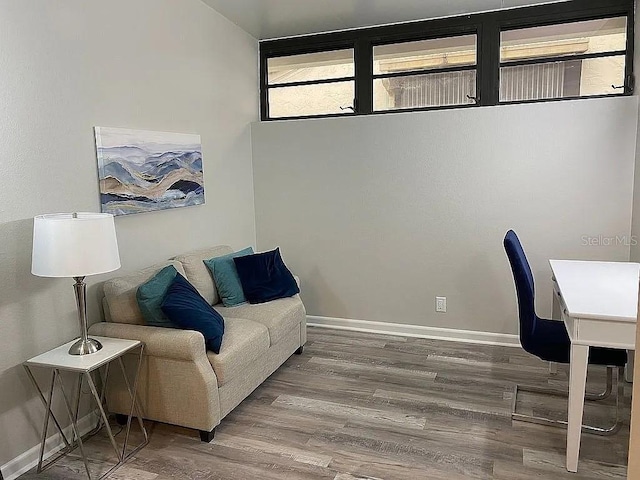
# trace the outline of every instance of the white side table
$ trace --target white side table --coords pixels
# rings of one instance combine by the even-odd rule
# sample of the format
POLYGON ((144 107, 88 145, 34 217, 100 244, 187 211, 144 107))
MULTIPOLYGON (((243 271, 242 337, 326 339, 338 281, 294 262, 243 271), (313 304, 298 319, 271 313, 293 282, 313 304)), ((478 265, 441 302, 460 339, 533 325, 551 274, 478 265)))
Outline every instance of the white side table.
POLYGON ((24 363, 25 370, 37 390, 46 409, 42 434, 40 452, 37 470, 39 474, 43 469, 44 449, 50 419, 52 419, 65 444, 65 449, 44 467, 45 469, 76 448, 80 449, 88 478, 92 478, 78 425, 78 413, 83 381, 87 384, 100 412, 100 418, 96 427, 91 433, 95 434, 104 425, 116 455, 117 463, 99 478, 105 478, 148 443, 148 436, 142 420, 142 413, 136 395, 138 381, 144 346, 141 341, 99 337, 94 337, 102 343, 103 348, 96 353, 79 356, 69 354, 68 350, 75 340, 33 358, 24 363), (131 408, 127 420, 123 445, 119 448, 108 420, 104 405, 110 363, 117 360, 131 398, 131 408), (56 383, 62 396, 71 424, 73 434, 71 439, 67 439, 51 408, 56 383), (143 442, 127 454, 127 449, 132 418, 135 413, 144 436, 143 442), (139 348, 138 364, 132 387, 127 375, 122 356, 139 348), (42 391, 32 372, 34 366, 52 370, 47 397, 42 391), (71 372, 78 375, 75 398, 69 393, 65 392, 65 387, 60 372, 71 372), (104 367, 102 378, 102 391, 99 393, 91 374, 96 371, 100 373, 100 367, 104 367), (72 399, 76 405, 72 407, 72 399))

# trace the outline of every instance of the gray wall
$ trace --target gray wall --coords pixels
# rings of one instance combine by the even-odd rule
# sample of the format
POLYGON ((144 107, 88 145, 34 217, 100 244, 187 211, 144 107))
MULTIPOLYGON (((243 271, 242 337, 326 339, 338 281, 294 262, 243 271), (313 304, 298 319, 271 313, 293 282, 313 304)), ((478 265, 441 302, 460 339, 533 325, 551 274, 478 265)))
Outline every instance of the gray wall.
MULTIPOLYGON (((202 136, 207 205, 115 219, 124 271, 142 267, 190 249, 223 242, 239 248, 256 242, 249 124, 258 118, 257 42, 199 0, 114 0, 104 1, 66 0, 30 1, 0 0, 0 245, 0 466, 38 443, 43 412, 20 366, 25 359, 74 338, 78 333, 71 280, 37 278, 30 275, 32 216, 43 213, 99 210, 96 160, 92 127, 96 125, 192 133, 202 136)), ((90 310, 97 321, 99 287, 90 288, 90 310)), ((105 278, 88 279, 94 284, 105 278)))
POLYGON ((302 278, 304 302, 310 315, 390 322, 500 333, 517 333, 514 288, 501 242, 506 230, 513 227, 521 236, 536 276, 539 314, 550 314, 551 294, 549 258, 629 260, 629 245, 609 241, 603 237, 630 235, 638 102, 635 97, 360 117, 254 123, 252 130, 257 236, 259 249, 280 245, 291 268, 302 278), (448 314, 435 314, 434 296, 448 297, 448 314), (595 237, 603 246, 583 246, 584 235, 595 237))
MULTIPOLYGON (((630 260, 636 262, 640 262, 640 122, 638 122, 638 145, 636 151, 636 163, 634 187, 634 196, 632 226, 632 237, 634 241, 630 253, 630 260)), ((640 13, 636 7, 635 28, 634 65, 634 69, 638 72, 640 68, 640 13)), ((640 75, 636 72, 635 93, 637 97, 640 93, 640 75)))

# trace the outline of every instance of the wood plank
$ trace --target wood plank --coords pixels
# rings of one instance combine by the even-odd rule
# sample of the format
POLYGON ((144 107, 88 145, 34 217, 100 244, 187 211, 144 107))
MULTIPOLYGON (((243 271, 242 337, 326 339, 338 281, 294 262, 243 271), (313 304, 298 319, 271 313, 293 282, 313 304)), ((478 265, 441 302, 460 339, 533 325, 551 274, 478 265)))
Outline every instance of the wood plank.
POLYGON ((273 442, 269 442, 238 436, 222 434, 218 434, 214 440, 214 444, 247 451, 250 452, 256 452, 269 453, 289 458, 297 462, 320 466, 327 467, 333 458, 327 455, 318 454, 297 448, 279 445, 273 442))
POLYGON ((412 379, 425 380, 435 380, 437 373, 418 369, 403 368, 384 365, 361 364, 356 362, 351 362, 343 360, 331 359, 316 357, 312 357, 307 364, 320 365, 356 372, 360 374, 365 374, 378 373, 384 375, 399 377, 407 377, 412 379))
POLYGON ((377 424, 391 424, 401 426, 408 429, 422 429, 426 424, 426 418, 407 414, 397 413, 382 410, 360 407, 297 396, 285 395, 281 395, 274 401, 274 405, 285 406, 283 407, 306 411, 322 412, 328 415, 347 418, 353 418, 377 424))

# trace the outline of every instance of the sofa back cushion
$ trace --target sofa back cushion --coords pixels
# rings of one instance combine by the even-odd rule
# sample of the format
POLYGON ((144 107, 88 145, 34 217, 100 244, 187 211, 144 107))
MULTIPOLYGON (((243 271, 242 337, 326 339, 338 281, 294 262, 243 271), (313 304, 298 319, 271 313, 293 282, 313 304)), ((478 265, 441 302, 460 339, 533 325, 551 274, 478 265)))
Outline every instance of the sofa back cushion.
POLYGON ((106 281, 104 285, 105 303, 107 304, 109 315, 105 315, 106 320, 119 323, 135 324, 144 325, 145 322, 137 303, 136 296, 137 288, 157 274, 160 270, 171 264, 180 274, 185 275, 185 270, 180 262, 174 260, 155 265, 125 276, 119 277, 106 281))
POLYGON ((205 260, 215 257, 233 253, 233 249, 228 246, 217 246, 209 248, 194 251, 175 257, 175 260, 179 262, 183 265, 186 279, 195 287, 202 296, 210 305, 214 305, 220 302, 220 298, 216 289, 214 283, 211 273, 204 263, 205 260))

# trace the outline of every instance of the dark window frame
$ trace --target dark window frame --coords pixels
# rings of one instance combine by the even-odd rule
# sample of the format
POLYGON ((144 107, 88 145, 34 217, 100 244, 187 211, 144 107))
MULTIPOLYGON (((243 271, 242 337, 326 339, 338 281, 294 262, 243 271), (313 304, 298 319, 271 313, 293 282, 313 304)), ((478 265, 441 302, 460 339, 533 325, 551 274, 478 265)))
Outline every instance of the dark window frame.
POLYGON ((634 45, 634 0, 571 0, 564 2, 414 22, 377 27, 370 27, 331 33, 315 34, 260 42, 260 112, 262 121, 351 116, 450 109, 498 105, 615 97, 632 95, 634 87, 633 67, 634 45), (608 18, 627 17, 627 36, 624 91, 617 94, 612 94, 506 102, 499 102, 500 70, 500 31, 608 18), (468 34, 477 34, 476 95, 478 99, 475 104, 413 108, 395 110, 373 111, 373 46, 456 36, 468 34), (353 47, 355 66, 355 86, 354 113, 344 113, 276 118, 269 118, 268 109, 267 58, 319 52, 353 47))

